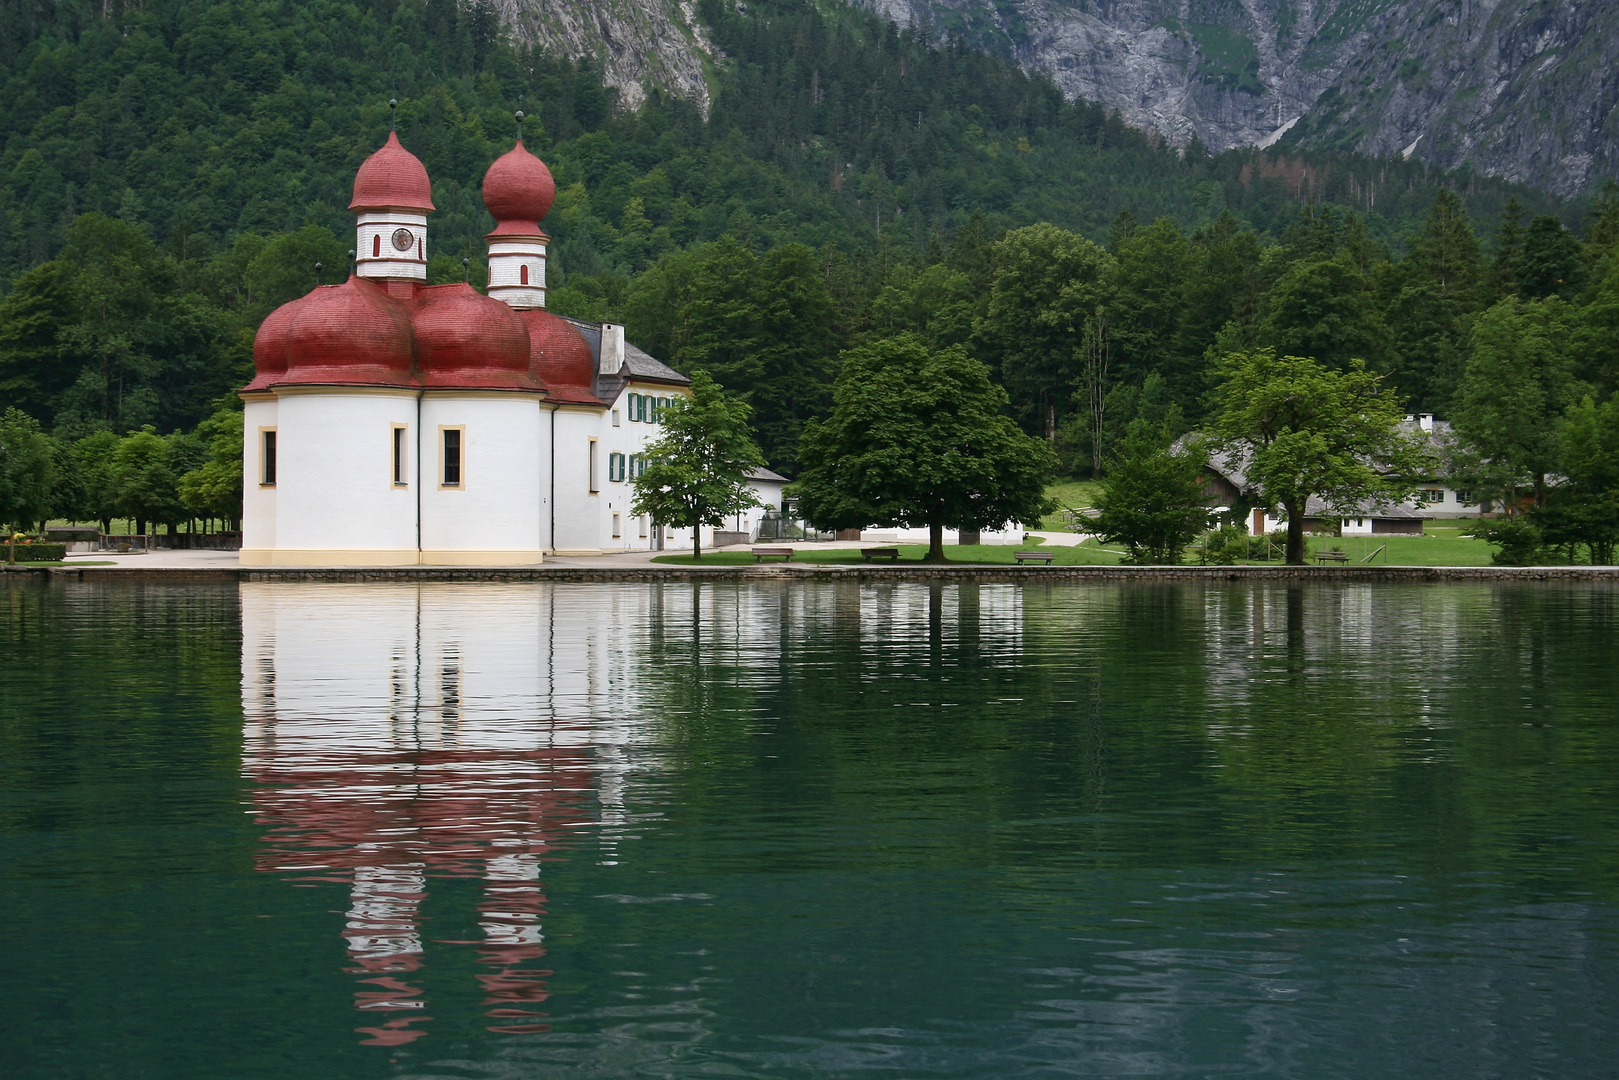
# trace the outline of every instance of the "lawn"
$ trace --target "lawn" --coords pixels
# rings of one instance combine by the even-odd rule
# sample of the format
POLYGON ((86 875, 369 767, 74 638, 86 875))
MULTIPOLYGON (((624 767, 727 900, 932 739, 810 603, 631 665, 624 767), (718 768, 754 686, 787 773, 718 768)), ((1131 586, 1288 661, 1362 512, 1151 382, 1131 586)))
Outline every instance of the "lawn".
MULTIPOLYGON (((1011 564, 1015 562, 1013 551, 1033 548, 1032 544, 1016 546, 986 545, 945 545, 944 552, 948 562, 967 564, 1011 564)), ((1050 547, 1056 556, 1052 565, 1116 565, 1121 555, 1100 547, 1093 542, 1077 547, 1050 547)), ((753 565, 755 558, 746 551, 708 552, 697 562, 689 554, 657 556, 653 562, 674 565, 702 565, 706 566, 753 565)), ((865 562, 858 549, 843 548, 799 549, 791 561, 798 564, 861 564, 865 562)), ((900 562, 919 563, 927 551, 926 545, 899 545, 900 562)), ((872 560, 877 565, 888 565, 889 559, 872 560)), ((781 563, 782 559, 766 559, 770 563, 781 563)))
POLYGON ((1327 548, 1337 548, 1349 554, 1350 565, 1361 564, 1371 555, 1368 565, 1449 566, 1484 566, 1490 564, 1492 548, 1486 542, 1462 534, 1461 530, 1471 523, 1462 522, 1454 525, 1426 522, 1423 536, 1390 535, 1331 537, 1311 537, 1308 541, 1309 558, 1313 562, 1317 551, 1327 548))
MULTIPOLYGON (((1102 486, 1098 481, 1062 478, 1052 481, 1046 488, 1045 494, 1058 502, 1060 509, 1083 508, 1093 506, 1102 486)), ((1043 518, 1038 527, 1046 531, 1070 531, 1070 524, 1059 511, 1043 518)))

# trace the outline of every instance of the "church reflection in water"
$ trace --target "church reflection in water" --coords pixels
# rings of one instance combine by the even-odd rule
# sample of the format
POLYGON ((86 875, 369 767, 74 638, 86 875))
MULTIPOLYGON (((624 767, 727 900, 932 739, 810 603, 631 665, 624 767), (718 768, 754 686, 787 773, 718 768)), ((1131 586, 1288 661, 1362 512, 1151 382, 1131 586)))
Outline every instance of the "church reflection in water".
POLYGON ((551 590, 402 585, 242 585, 244 766, 264 831, 257 867, 303 881, 340 882, 350 890, 344 935, 358 984, 355 1007, 371 1021, 358 1029, 372 1045, 400 1045, 421 1036, 429 1005, 413 976, 423 965, 422 907, 432 878, 480 878, 479 939, 449 945, 474 945, 487 971, 478 975, 492 1029, 508 1033, 543 1030, 546 970, 531 966, 545 955, 542 865, 579 825, 597 827, 596 848, 612 859, 614 826, 623 820, 622 782, 632 710, 623 669, 626 653, 608 638, 610 623, 551 590))
POLYGON ((696 682, 724 668, 737 685, 768 685, 781 678, 781 657, 807 649, 842 649, 858 663, 924 664, 963 648, 997 662, 1008 662, 1022 646, 1019 589, 842 583, 824 589, 694 585, 542 585, 276 582, 241 585, 244 769, 263 831, 257 868, 299 882, 340 883, 350 894, 343 928, 365 1043, 396 1046, 420 1038, 431 1016, 421 974, 429 948, 475 947, 488 1027, 504 1034, 546 1030, 545 866, 562 855, 616 865, 632 825, 624 803, 631 770, 654 770, 659 753, 658 722, 706 707, 696 682), (435 879, 479 880, 475 941, 424 940, 424 907, 435 879))

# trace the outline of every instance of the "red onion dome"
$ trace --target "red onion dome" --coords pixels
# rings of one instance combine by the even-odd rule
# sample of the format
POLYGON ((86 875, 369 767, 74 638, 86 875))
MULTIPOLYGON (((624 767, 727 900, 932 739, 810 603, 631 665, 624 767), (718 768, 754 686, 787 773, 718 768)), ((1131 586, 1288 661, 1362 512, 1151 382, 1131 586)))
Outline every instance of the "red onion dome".
POLYGON ((415 386, 412 370, 415 350, 409 308, 372 282, 352 276, 343 284, 318 288, 303 300, 287 334, 287 369, 277 384, 319 384, 415 386))
POLYGON ((419 369, 424 386, 440 388, 499 389, 538 391, 540 387, 530 374, 530 338, 523 320, 508 305, 483 295, 465 283, 422 288, 417 295, 418 306, 413 320, 419 369))
POLYGON ((538 222, 546 216, 554 201, 556 189, 551 172, 541 160, 526 150, 520 139, 513 149, 495 160, 485 174, 482 188, 485 205, 497 222, 496 233, 521 233, 531 235, 538 231, 538 222))
POLYGON ((595 359, 588 344, 580 332, 568 321, 542 308, 523 309, 517 313, 527 325, 531 347, 531 372, 552 397, 561 400, 596 401, 593 390, 596 368, 595 359))
POLYGON ((428 213, 436 209, 431 198, 431 184, 424 164, 401 145, 395 132, 390 132, 387 142, 363 162, 356 175, 350 210, 390 208, 412 210, 428 213))
POLYGON ((255 337, 253 349, 255 376, 242 392, 263 391, 283 378, 287 366, 287 350, 289 331, 307 296, 292 301, 277 308, 263 321, 255 337))

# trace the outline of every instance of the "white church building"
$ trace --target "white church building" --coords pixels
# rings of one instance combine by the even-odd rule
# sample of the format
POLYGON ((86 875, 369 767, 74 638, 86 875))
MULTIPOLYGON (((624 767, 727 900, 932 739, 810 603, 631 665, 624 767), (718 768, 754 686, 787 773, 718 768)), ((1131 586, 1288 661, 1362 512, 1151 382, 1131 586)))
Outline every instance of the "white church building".
MULTIPOLYGON (((254 343, 255 377, 240 392, 245 404, 242 564, 262 566, 527 565, 551 555, 690 546, 690 530, 661 530, 629 509, 645 446, 660 434, 659 413, 688 388, 690 380, 626 341, 622 325, 583 323, 545 310, 546 234, 539 228, 556 195, 552 174, 521 142, 491 165, 483 181, 483 200, 497 224, 488 239, 488 295, 462 283, 427 286, 428 216, 434 209, 426 167, 391 132, 385 145, 361 164, 349 208, 357 214, 354 270, 346 282, 318 288, 270 314, 254 343)), ((761 473, 754 486, 763 503, 779 505, 782 478, 761 473)), ((759 510, 729 525, 756 528, 759 510)))

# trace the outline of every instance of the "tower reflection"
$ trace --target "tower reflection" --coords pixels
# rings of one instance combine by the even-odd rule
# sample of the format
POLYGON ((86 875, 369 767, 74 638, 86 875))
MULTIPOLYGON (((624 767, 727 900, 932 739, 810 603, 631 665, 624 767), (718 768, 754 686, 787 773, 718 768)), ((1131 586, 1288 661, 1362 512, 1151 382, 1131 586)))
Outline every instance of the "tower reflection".
POLYGON ((491 1031, 544 1031, 547 970, 526 966, 544 957, 542 866, 566 845, 560 838, 583 824, 610 825, 622 817, 622 782, 631 708, 616 674, 628 655, 606 635, 608 624, 553 590, 433 585, 251 584, 242 585, 244 765, 264 832, 256 866, 306 882, 338 882, 350 890, 343 935, 358 984, 353 1002, 367 1022, 356 1029, 371 1045, 399 1045, 420 1038, 430 1017, 425 993, 415 975, 425 964, 424 911, 433 878, 480 878, 476 941, 434 943, 475 946, 487 971, 478 975, 491 1031))

